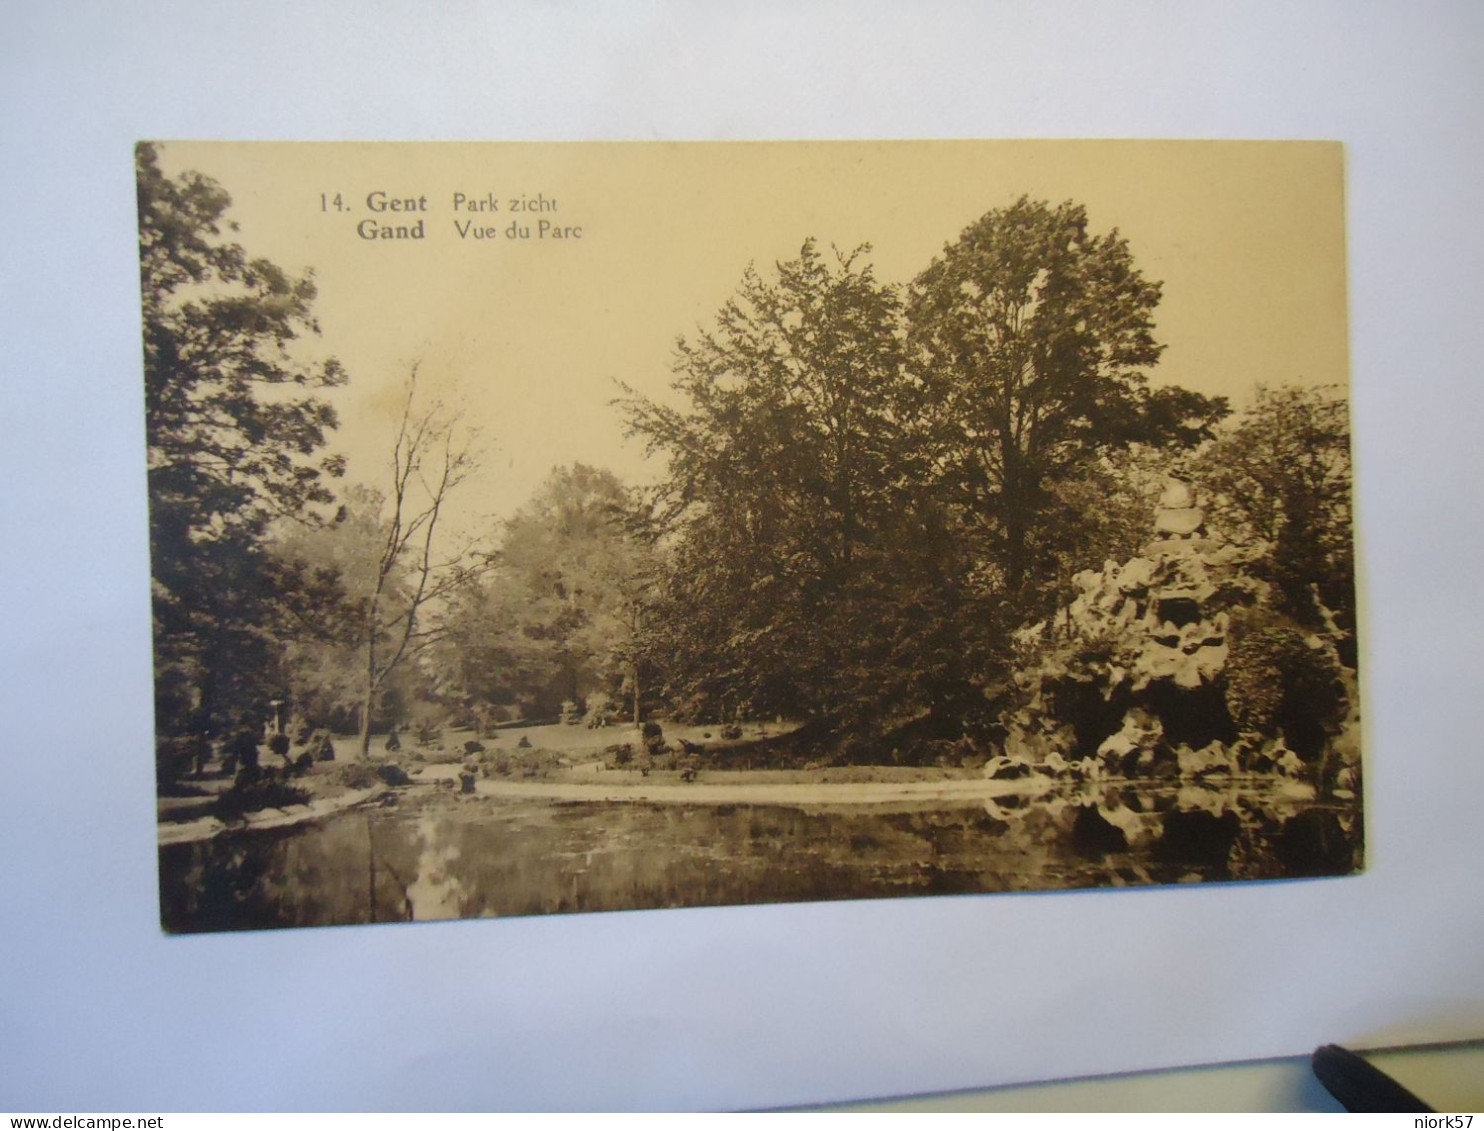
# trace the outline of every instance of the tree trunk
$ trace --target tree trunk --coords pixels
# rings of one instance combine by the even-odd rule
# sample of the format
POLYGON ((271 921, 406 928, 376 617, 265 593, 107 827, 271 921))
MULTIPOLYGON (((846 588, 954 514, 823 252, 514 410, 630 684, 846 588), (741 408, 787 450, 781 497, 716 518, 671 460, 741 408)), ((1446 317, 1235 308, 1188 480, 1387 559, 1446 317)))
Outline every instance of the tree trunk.
POLYGON ((1005 538, 1005 565, 1006 587, 1013 598, 1018 599, 1021 595, 1026 573, 1025 562, 1025 543, 1026 533, 1024 524, 1019 515, 1014 515, 1007 520, 1005 538))
POLYGON ((371 738, 371 725, 372 703, 374 694, 369 685, 363 695, 360 711, 358 745, 363 761, 368 755, 371 738))
POLYGON ((639 668, 639 663, 636 658, 632 664, 632 681, 634 702, 633 715, 633 724, 636 729, 641 727, 641 702, 639 668))
POLYGON ((1013 601, 1020 601, 1030 569, 1028 541, 1032 520, 1030 501, 1033 474, 1023 465, 1021 452, 1011 444, 1005 444, 1001 456, 1003 471, 1001 494, 1001 513, 1003 525, 1003 564, 1007 591, 1013 601))
POLYGON ((368 757, 371 738, 371 721, 376 692, 376 641, 373 621, 367 647, 367 655, 364 686, 360 712, 358 745, 363 761, 368 757))

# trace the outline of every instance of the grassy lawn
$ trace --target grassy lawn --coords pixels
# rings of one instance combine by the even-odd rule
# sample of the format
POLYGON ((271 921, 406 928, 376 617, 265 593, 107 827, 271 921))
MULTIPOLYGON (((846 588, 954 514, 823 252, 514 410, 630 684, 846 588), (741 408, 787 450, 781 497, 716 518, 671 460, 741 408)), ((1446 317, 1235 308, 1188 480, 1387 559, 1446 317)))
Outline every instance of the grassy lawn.
MULTIPOLYGON (((407 733, 400 733, 403 758, 421 754, 425 761, 438 761, 464 758, 464 742, 478 740, 490 751, 518 752, 522 738, 529 740, 529 749, 545 750, 569 757, 575 761, 598 760, 609 745, 631 743, 638 751, 643 743, 633 725, 620 725, 591 729, 580 723, 573 725, 557 723, 530 727, 505 727, 483 737, 470 729, 445 728, 437 739, 422 747, 407 733)), ((795 723, 742 723, 742 738, 733 742, 722 742, 720 725, 680 725, 661 721, 665 740, 674 746, 680 740, 711 746, 734 746, 789 732, 797 727, 795 723)), ((334 740, 338 759, 359 760, 355 736, 337 736, 334 740)), ((385 759, 385 734, 373 735, 370 753, 373 760, 385 759)))

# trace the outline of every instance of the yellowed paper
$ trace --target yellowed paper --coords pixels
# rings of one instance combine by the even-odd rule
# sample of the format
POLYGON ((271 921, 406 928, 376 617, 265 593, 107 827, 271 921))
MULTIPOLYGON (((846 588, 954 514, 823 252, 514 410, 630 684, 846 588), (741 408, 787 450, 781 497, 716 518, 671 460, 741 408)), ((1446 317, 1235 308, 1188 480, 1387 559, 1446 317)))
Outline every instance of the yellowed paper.
POLYGON ((162 913, 170 931, 1342 874, 1363 864, 1349 458, 1342 151, 1328 143, 974 142, 476 145, 162 142, 139 149, 155 588, 162 913))

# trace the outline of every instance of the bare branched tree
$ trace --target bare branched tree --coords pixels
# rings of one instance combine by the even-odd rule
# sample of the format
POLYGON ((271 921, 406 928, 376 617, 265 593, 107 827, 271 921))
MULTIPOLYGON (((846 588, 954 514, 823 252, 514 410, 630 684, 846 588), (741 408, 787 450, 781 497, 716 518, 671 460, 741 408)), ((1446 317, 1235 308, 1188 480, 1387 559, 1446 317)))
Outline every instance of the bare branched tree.
POLYGON ((425 623, 424 613, 488 564, 484 556, 467 549, 448 557, 440 552, 440 525, 448 499, 475 468, 474 434, 463 426, 461 415, 436 402, 424 407, 417 400, 418 367, 414 364, 408 379, 392 455, 392 482, 373 588, 364 606, 362 633, 364 660, 359 742, 363 757, 369 749, 371 722, 387 679, 397 667, 436 638, 439 628, 425 623))

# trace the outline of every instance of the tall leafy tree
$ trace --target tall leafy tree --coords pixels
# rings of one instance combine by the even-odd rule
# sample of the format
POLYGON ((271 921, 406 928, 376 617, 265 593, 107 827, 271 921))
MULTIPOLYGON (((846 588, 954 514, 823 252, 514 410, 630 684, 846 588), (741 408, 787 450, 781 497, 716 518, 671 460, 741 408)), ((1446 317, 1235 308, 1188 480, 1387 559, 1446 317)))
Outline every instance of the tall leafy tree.
POLYGON ((865 259, 866 247, 828 257, 810 239, 796 259, 777 264, 775 280, 748 268, 737 294, 718 313, 714 329, 677 342, 674 387, 690 404, 689 412, 676 411, 631 395, 624 402, 632 429, 671 460, 667 502, 677 508, 702 499, 710 511, 723 512, 763 541, 784 535, 818 577, 835 577, 849 566, 889 499, 892 465, 901 448, 900 306, 893 289, 878 283, 865 259))
POLYGON ((1142 504, 1120 486, 1137 464, 1125 455, 1132 445, 1194 445, 1226 413, 1224 402, 1181 389, 1150 389, 1145 372, 1161 354, 1152 332, 1160 286, 1139 274, 1125 239, 1090 233, 1084 209, 1022 200, 975 223, 916 279, 905 299, 875 279, 860 252, 828 259, 811 242, 767 279, 751 270, 712 328, 678 344, 675 387, 686 407, 673 409, 631 395, 624 403, 632 429, 671 461, 661 495, 676 523, 673 565, 659 608, 674 697, 704 712, 808 713, 845 729, 871 729, 930 710, 946 730, 987 720, 986 692, 1009 671, 1008 632, 1031 617, 1076 567, 1079 548, 1122 546, 1142 504))
POLYGON ((466 700, 501 705, 517 704, 539 715, 554 714, 564 700, 583 701, 596 694, 629 697, 637 720, 642 705, 648 619, 657 555, 628 489, 609 471, 578 464, 554 469, 529 502, 507 522, 492 570, 458 590, 445 617, 446 639, 439 652, 447 686, 466 700))
MULTIPOLYGON (((376 588, 385 531, 386 498, 381 491, 351 482, 342 489, 335 517, 319 524, 285 520, 272 528, 271 554, 278 570, 296 577, 298 591, 314 594, 314 599, 285 602, 285 612, 293 618, 284 642, 287 689, 295 710, 320 725, 332 724, 347 730, 357 726, 364 700, 366 634, 369 598, 376 588)), ((403 592, 405 579, 398 573, 385 588, 394 596, 403 592)))
POLYGON ((264 551, 265 530, 276 516, 302 516, 332 499, 327 480, 342 473, 343 463, 322 450, 337 418, 330 403, 316 394, 346 380, 334 358, 308 359, 301 342, 320 332, 311 310, 316 293, 312 277, 295 278, 265 259, 251 257, 231 236, 230 197, 220 184, 196 172, 165 176, 156 146, 144 142, 136 153, 158 720, 161 734, 219 726, 229 712, 256 706, 277 687, 275 627, 287 579, 264 551))
POLYGON ((1340 635, 1340 654, 1352 668, 1355 662, 1355 590, 1351 493, 1352 478, 1348 406, 1340 388, 1259 387, 1252 406, 1202 454, 1199 469, 1203 486, 1212 494, 1213 516, 1232 536, 1264 547, 1263 568, 1278 588, 1280 609, 1305 629, 1322 629, 1331 618, 1340 635))
POLYGON ((1163 347, 1155 341, 1153 317, 1161 287, 1137 270, 1128 243, 1116 230, 1101 236, 1090 231, 1085 209, 1071 202, 1055 206, 1023 198, 972 223, 914 282, 907 301, 911 365, 922 382, 941 488, 965 521, 965 534, 978 548, 986 582, 1012 606, 1023 607, 1045 576, 1052 545, 1049 526, 1067 522, 1065 483, 1083 477, 1102 453, 1136 442, 1192 444, 1226 413, 1225 401, 1176 388, 1150 390, 1145 371, 1157 362, 1163 347))
POLYGON ((873 635, 873 606, 881 601, 893 543, 886 533, 899 521, 916 449, 910 433, 916 391, 903 378, 900 303, 894 289, 877 281, 862 249, 826 254, 811 240, 768 278, 751 268, 710 329, 677 343, 674 387, 686 404, 679 410, 629 394, 623 403, 631 429, 670 461, 660 500, 677 533, 673 570, 663 605, 669 672, 675 697, 706 714, 752 711, 806 712, 838 719, 858 713, 860 693, 891 643, 873 635))

